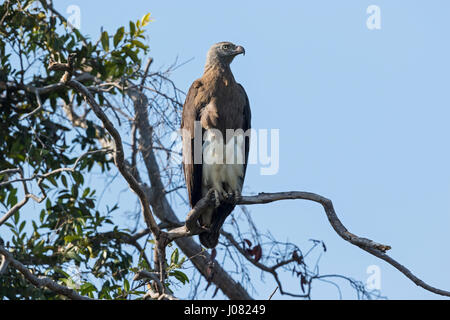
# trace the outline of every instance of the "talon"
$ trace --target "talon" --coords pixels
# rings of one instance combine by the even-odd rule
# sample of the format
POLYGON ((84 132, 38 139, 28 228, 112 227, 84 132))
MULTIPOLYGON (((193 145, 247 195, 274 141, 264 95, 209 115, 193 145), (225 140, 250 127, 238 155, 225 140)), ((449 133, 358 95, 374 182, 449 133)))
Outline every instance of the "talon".
POLYGON ((217 190, 214 190, 215 204, 215 206, 216 208, 220 206, 220 202, 219 193, 217 190))
POLYGON ((240 202, 242 199, 242 195, 239 191, 235 191, 234 195, 234 199, 236 203, 240 202))

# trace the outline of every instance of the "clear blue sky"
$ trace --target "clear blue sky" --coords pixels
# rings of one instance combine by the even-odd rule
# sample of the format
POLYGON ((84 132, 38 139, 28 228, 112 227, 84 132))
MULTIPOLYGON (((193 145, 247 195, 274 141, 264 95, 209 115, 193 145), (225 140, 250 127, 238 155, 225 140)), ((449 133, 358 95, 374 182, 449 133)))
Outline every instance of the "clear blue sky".
MULTIPOLYGON (((381 1, 231 1, 111 1, 59 0, 55 3, 63 14, 71 3, 81 7, 81 30, 97 39, 101 25, 111 32, 150 11, 155 21, 149 27, 149 42, 155 66, 168 66, 178 55, 179 61, 194 59, 176 71, 172 78, 186 92, 193 80, 201 76, 207 49, 215 42, 226 40, 245 46, 247 54, 237 58, 231 67, 237 79, 246 89, 251 103, 254 128, 280 128, 280 172, 273 176, 260 176, 258 166, 250 166, 246 179, 246 192, 301 190, 319 193, 333 200, 338 215, 350 231, 392 246, 391 255, 428 283, 444 289, 450 289, 450 257, 448 247, 450 240, 450 125, 449 83, 450 65, 449 22, 450 1, 381 1), (381 8, 381 30, 368 30, 366 26, 366 9, 371 3, 381 8)), ((372 264, 381 267, 381 293, 392 299, 421 299, 440 298, 416 286, 392 267, 339 238, 332 229, 319 206, 299 201, 250 207, 255 221, 262 231, 269 230, 281 240, 287 239, 302 246, 311 238, 325 240, 328 250, 321 262, 321 272, 343 274, 361 280, 367 279, 366 268, 372 264)), ((320 284, 315 292, 314 298, 337 298, 337 293, 332 286, 320 284)), ((275 286, 270 277, 266 276, 266 283, 257 285, 262 299, 268 298, 275 286)), ((344 297, 353 298, 352 291, 346 289, 344 297)))

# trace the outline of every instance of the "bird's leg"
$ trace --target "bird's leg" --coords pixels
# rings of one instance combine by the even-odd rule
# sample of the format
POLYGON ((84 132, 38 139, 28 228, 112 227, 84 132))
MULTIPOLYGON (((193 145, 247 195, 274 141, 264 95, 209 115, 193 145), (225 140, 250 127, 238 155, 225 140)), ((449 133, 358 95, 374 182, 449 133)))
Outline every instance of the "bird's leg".
POLYGON ((240 190, 235 190, 227 193, 226 199, 228 202, 232 202, 232 203, 236 204, 242 200, 242 196, 240 190))
POLYGON ((218 190, 214 189, 213 192, 214 192, 215 206, 216 208, 220 206, 220 198, 218 190))
POLYGON ((236 204, 240 202, 242 199, 242 195, 240 190, 235 190, 234 193, 234 200, 236 204))

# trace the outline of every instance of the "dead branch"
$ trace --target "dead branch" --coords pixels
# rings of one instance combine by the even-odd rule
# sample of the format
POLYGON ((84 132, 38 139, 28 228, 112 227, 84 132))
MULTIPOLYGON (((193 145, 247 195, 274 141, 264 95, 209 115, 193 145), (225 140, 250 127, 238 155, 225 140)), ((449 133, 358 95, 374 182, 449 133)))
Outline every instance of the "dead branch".
POLYGON ((348 231, 339 219, 335 211, 331 200, 317 194, 306 192, 294 192, 265 193, 261 193, 256 196, 243 196, 239 204, 253 205, 254 204, 265 204, 276 201, 285 200, 293 200, 298 199, 312 201, 322 205, 329 221, 334 230, 345 240, 356 246, 385 261, 397 269, 417 285, 433 293, 445 296, 450 296, 450 292, 445 290, 439 289, 429 285, 417 277, 407 268, 385 253, 392 248, 387 245, 383 245, 366 238, 359 237, 348 231))
POLYGON ((7 269, 9 264, 9 260, 6 256, 2 255, 1 257, 0 270, 0 275, 1 275, 6 272, 7 269))
POLYGON ((268 300, 271 300, 274 295, 278 289, 278 287, 276 287, 272 294, 269 296, 268 300))
MULTIPOLYGON (((386 245, 380 244, 369 239, 357 236, 347 230, 338 217, 335 211, 331 200, 317 194, 306 192, 293 191, 291 192, 267 193, 261 193, 255 196, 244 196, 237 204, 245 205, 264 204, 284 200, 293 200, 297 199, 313 201, 322 205, 329 221, 336 233, 344 239, 354 245, 387 262, 398 270, 417 285, 428 291, 445 296, 450 296, 450 292, 430 286, 422 280, 417 277, 407 268, 385 253, 392 247, 386 245)), ((168 237, 172 240, 197 234, 203 231, 190 221, 189 217, 199 217, 206 208, 215 204, 209 196, 205 196, 191 211, 188 215, 185 225, 168 231, 168 237)), ((280 289, 280 293, 285 293, 283 290, 277 274, 275 270, 282 265, 278 264, 272 267, 268 267, 260 263, 253 260, 236 242, 230 234, 222 231, 222 234, 237 248, 239 252, 253 264, 262 270, 271 273, 274 277, 280 289)), ((303 297, 306 295, 297 295, 286 293, 298 297, 303 297)), ((283 261, 283 265, 293 261, 283 261)))

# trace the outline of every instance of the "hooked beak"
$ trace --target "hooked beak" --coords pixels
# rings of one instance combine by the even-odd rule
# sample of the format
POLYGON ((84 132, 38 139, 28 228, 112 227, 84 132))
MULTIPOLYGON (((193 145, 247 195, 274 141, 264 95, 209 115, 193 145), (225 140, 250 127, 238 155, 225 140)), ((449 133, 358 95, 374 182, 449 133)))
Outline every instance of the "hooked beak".
POLYGON ((235 50, 235 55, 241 54, 245 55, 245 49, 241 46, 237 46, 235 50))

